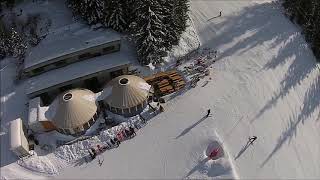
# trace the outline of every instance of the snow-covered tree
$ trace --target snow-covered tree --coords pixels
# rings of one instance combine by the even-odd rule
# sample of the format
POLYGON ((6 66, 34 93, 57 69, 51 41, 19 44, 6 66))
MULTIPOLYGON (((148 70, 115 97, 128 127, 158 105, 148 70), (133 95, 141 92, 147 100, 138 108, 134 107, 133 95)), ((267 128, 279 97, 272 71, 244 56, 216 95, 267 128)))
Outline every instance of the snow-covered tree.
POLYGON ((173 13, 173 17, 174 17, 172 22, 174 22, 174 27, 177 34, 181 35, 185 30, 187 26, 188 15, 189 7, 189 0, 176 0, 174 6, 173 13))
POLYGON ((188 5, 188 0, 159 0, 162 5, 163 9, 162 11, 164 18, 164 22, 163 22, 167 27, 168 34, 166 36, 165 41, 166 47, 169 51, 171 49, 173 45, 177 45, 181 36, 181 34, 185 31, 187 22, 188 15, 187 14, 189 8, 188 5))
POLYGON ((175 43, 173 43, 173 42, 176 37, 175 33, 177 32, 175 31, 174 30, 174 26, 171 26, 174 24, 173 20, 174 16, 173 18, 174 1, 176 0, 159 0, 159 4, 160 3, 162 7, 162 11, 161 11, 163 18, 163 23, 166 27, 166 31, 167 31, 166 37, 164 40, 164 45, 167 50, 170 50, 175 43))
POLYGON ((188 7, 188 0, 83 0, 79 1, 75 0, 69 0, 70 7, 72 8, 74 13, 78 14, 88 21, 89 24, 97 23, 101 23, 108 27, 120 32, 126 32, 133 35, 136 46, 138 57, 141 63, 148 64, 151 62, 159 63, 166 54, 166 52, 171 50, 172 46, 178 44, 180 38, 186 27, 188 7))
POLYGON ((138 4, 136 12, 138 16, 135 23, 134 34, 137 50, 138 55, 141 63, 146 64, 153 63, 157 63, 161 62, 161 58, 166 52, 164 40, 166 36, 167 31, 166 27, 163 22, 163 16, 161 13, 161 7, 157 0, 141 0, 138 4))
POLYGON ((105 0, 69 0, 69 5, 72 9, 74 13, 79 15, 85 19, 90 24, 94 24, 99 22, 103 19, 104 15, 105 3, 106 5, 105 0))
POLYGON ((283 6, 285 7, 286 11, 286 15, 288 15, 290 19, 291 20, 296 22, 301 25, 304 34, 306 39, 310 44, 313 51, 315 55, 318 59, 320 62, 320 1, 318 0, 284 0, 283 6))
POLYGON ((107 27, 111 27, 113 29, 117 31, 122 32, 126 31, 128 24, 126 20, 126 15, 128 15, 124 13, 126 12, 125 5, 125 0, 109 0, 108 2, 107 0, 106 6, 104 11, 106 15, 104 17, 104 23, 107 27))
POLYGON ((130 25, 133 21, 134 23, 137 18, 136 15, 137 5, 140 0, 124 0, 123 7, 125 13, 125 17, 127 24, 127 30, 126 30, 127 32, 131 32, 130 25))
POLYGON ((20 58, 24 57, 25 52, 27 47, 26 43, 24 42, 22 37, 13 29, 7 30, 3 27, 0 27, 0 58, 3 58, 7 56, 11 56, 20 58))

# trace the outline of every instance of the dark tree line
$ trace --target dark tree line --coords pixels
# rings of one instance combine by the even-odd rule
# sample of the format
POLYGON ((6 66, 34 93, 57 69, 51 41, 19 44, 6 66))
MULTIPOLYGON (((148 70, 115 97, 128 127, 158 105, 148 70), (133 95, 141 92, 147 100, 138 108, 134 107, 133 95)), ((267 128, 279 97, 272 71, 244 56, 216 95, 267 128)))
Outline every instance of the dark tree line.
POLYGON ((298 23, 302 28, 305 35, 305 37, 308 43, 310 43, 312 49, 314 53, 318 60, 319 62, 320 60, 320 1, 318 0, 284 0, 284 1, 283 5, 286 10, 286 14, 290 17, 291 20, 298 23))
POLYGON ((75 14, 79 15, 83 18, 90 24, 100 23, 117 31, 127 33, 132 36, 136 46, 139 61, 143 64, 156 63, 161 62, 167 51, 170 51, 173 45, 177 45, 182 34, 185 30, 187 26, 187 22, 189 6, 189 0, 84 0, 80 1, 76 0, 69 0, 69 4, 75 14))

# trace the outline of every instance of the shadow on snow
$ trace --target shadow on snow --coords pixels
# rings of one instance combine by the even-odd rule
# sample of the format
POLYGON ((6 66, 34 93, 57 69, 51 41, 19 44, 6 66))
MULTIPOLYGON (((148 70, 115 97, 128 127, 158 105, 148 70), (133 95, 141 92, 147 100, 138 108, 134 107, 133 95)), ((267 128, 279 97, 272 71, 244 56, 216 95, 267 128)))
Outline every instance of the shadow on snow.
MULTIPOLYGON (((258 72, 271 71, 286 64, 290 65, 280 83, 280 89, 274 92, 273 96, 259 111, 250 122, 253 123, 269 110, 277 105, 278 102, 289 94, 291 90, 297 88, 309 75, 315 71, 319 71, 316 65, 316 60, 304 39, 297 28, 287 19, 281 13, 280 5, 272 3, 263 3, 244 8, 244 10, 234 16, 229 16, 227 21, 216 23, 213 20, 209 23, 216 28, 209 27, 198 33, 205 34, 209 29, 215 36, 210 40, 201 45, 204 47, 209 46, 219 51, 220 45, 228 44, 232 42, 237 38, 242 38, 242 40, 234 44, 229 48, 219 54, 218 59, 225 58, 237 54, 242 54, 248 52, 249 50, 258 46, 265 46, 270 49, 278 48, 281 45, 276 55, 270 55, 270 61, 261 66, 257 65, 258 72), (215 28, 224 31, 220 34, 216 34, 215 28)), ((299 112, 291 114, 287 128, 281 134, 274 148, 262 163, 260 167, 263 167, 272 157, 286 142, 290 143, 292 139, 297 133, 298 126, 315 113, 318 113, 316 122, 320 119, 320 112, 317 112, 320 106, 320 76, 318 75, 309 86, 304 95, 304 99, 299 112)), ((239 61, 236 58, 231 61, 239 61)))

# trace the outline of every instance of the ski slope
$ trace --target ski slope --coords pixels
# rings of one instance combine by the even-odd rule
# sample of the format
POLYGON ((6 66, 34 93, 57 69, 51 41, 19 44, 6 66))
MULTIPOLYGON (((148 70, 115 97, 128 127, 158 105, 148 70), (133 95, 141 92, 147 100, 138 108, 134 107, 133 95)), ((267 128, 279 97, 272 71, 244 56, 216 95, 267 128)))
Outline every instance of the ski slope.
MULTIPOLYGON (((150 120, 146 126, 137 132, 137 137, 124 142, 118 148, 105 152, 100 158, 104 159, 102 166, 98 166, 97 159, 87 164, 64 169, 56 178, 61 179, 72 178, 77 179, 119 179, 128 178, 133 179, 148 178, 238 178, 245 179, 288 178, 309 178, 320 179, 320 173, 320 70, 298 27, 291 23, 281 12, 281 5, 267 1, 222 1, 192 0, 191 5, 191 15, 200 39, 202 48, 208 47, 218 50, 218 60, 213 66, 210 77, 212 78, 206 86, 200 87, 209 77, 200 81, 197 87, 173 99, 165 104, 165 111, 150 120), (215 140, 220 140, 223 144, 226 155, 224 159, 214 162, 205 159, 206 148, 215 140), (248 137, 254 135, 259 137, 253 146, 245 147, 248 137), (209 107, 214 116, 207 118, 202 118, 209 107), (223 15, 217 18, 221 10, 223 15)), ((21 167, 15 163, 16 159, 8 148, 8 133, 6 129, 9 121, 19 117, 25 118, 26 114, 24 111, 26 99, 24 92, 23 84, 16 85, 11 82, 15 73, 14 64, 2 65, 8 63, 2 62, 1 67, 1 132, 1 168, 1 178, 11 179, 20 178, 28 178, 32 179, 45 178, 42 174, 37 174, 21 167)))
MULTIPOLYGON (((223 178, 227 174, 237 178, 320 178, 320 120, 320 76, 319 67, 298 28, 284 17, 279 4, 266 1, 217 1, 193 0, 191 4, 192 16, 201 40, 202 47, 210 47, 218 50, 218 62, 214 64, 211 74, 212 80, 204 87, 199 86, 185 93, 166 103, 164 112, 153 118, 143 129, 139 131, 134 139, 122 143, 119 148, 103 153, 104 163, 99 167, 96 161, 82 166, 69 168, 62 172, 57 178, 115 178, 223 178), (211 140, 217 138, 215 132, 220 136, 224 146, 229 153, 231 164, 234 169, 231 173, 222 165, 211 164, 203 161, 203 153, 211 140), (254 145, 244 149, 248 139, 252 134, 258 137, 254 145), (213 116, 206 119, 201 119, 209 107, 213 112, 213 116), (222 17, 215 17, 222 11, 222 17)), ((206 79, 199 82, 203 83, 206 79)))

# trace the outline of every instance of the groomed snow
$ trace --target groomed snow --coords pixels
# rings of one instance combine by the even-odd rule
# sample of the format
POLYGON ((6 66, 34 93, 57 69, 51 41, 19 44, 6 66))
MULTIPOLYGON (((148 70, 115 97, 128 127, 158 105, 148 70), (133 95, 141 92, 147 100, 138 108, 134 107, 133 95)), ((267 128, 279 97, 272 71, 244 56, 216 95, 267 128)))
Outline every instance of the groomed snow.
MULTIPOLYGON (((211 173, 203 170, 200 159, 209 140, 214 139, 215 129, 220 136, 224 145, 230 152, 231 159, 239 178, 320 178, 320 144, 319 120, 320 84, 319 68, 299 29, 282 15, 280 5, 269 1, 201 1, 195 0, 191 2, 192 17, 200 37, 202 47, 208 47, 218 50, 218 60, 211 73, 212 80, 204 87, 199 86, 172 100, 165 105, 165 112, 153 118, 148 125, 141 130, 134 139, 121 144, 119 148, 103 154, 104 162, 100 168, 95 161, 89 164, 83 169, 75 167, 65 171, 57 178, 185 178, 195 167, 202 177, 211 178, 218 178, 217 174, 211 173), (249 137, 255 134, 258 138, 253 146, 245 147, 249 137), (213 112, 213 117, 204 120, 200 120, 209 107, 213 112), (222 9, 222 17, 212 18, 218 15, 222 9)), ((208 168, 219 169, 213 165, 208 168)))
MULTIPOLYGON (((118 148, 107 151, 100 156, 104 161, 101 167, 97 164, 97 159, 87 164, 66 168, 56 177, 60 179, 70 178, 75 179, 101 178, 118 179, 129 178, 133 179, 166 178, 239 178, 244 179, 289 178, 302 179, 311 178, 316 179, 320 178, 320 130, 320 68, 302 36, 299 29, 282 15, 280 5, 269 1, 203 1, 195 0, 191 2, 192 18, 199 35, 202 49, 208 47, 218 51, 218 61, 214 64, 210 74, 211 81, 207 77, 199 82, 210 81, 205 87, 198 86, 164 104, 165 111, 151 119, 145 127, 138 131, 136 137, 122 143, 118 148), (207 147, 215 140, 222 142, 226 156, 215 163, 211 161, 205 162, 205 154, 207 147), (256 134, 258 138, 253 146, 245 147, 248 137, 256 134), (208 108, 211 108, 212 117, 203 118, 208 108), (222 17, 215 17, 222 11, 222 17)), ((12 79, 15 70, 12 64, 1 71, 1 116, 3 125, 16 117, 23 117, 23 107, 25 102, 22 88, 2 79, 12 79), (22 110, 18 112, 11 111, 11 109, 22 110)), ((1 136, 1 178, 38 178, 39 174, 32 173, 14 163, 14 155, 6 148, 7 140, 7 133, 1 136)), ((49 172, 56 172, 64 165, 51 160, 52 165, 56 163, 60 166, 49 172)), ((1 68, 5 67, 6 63, 1 63, 1 68)))

